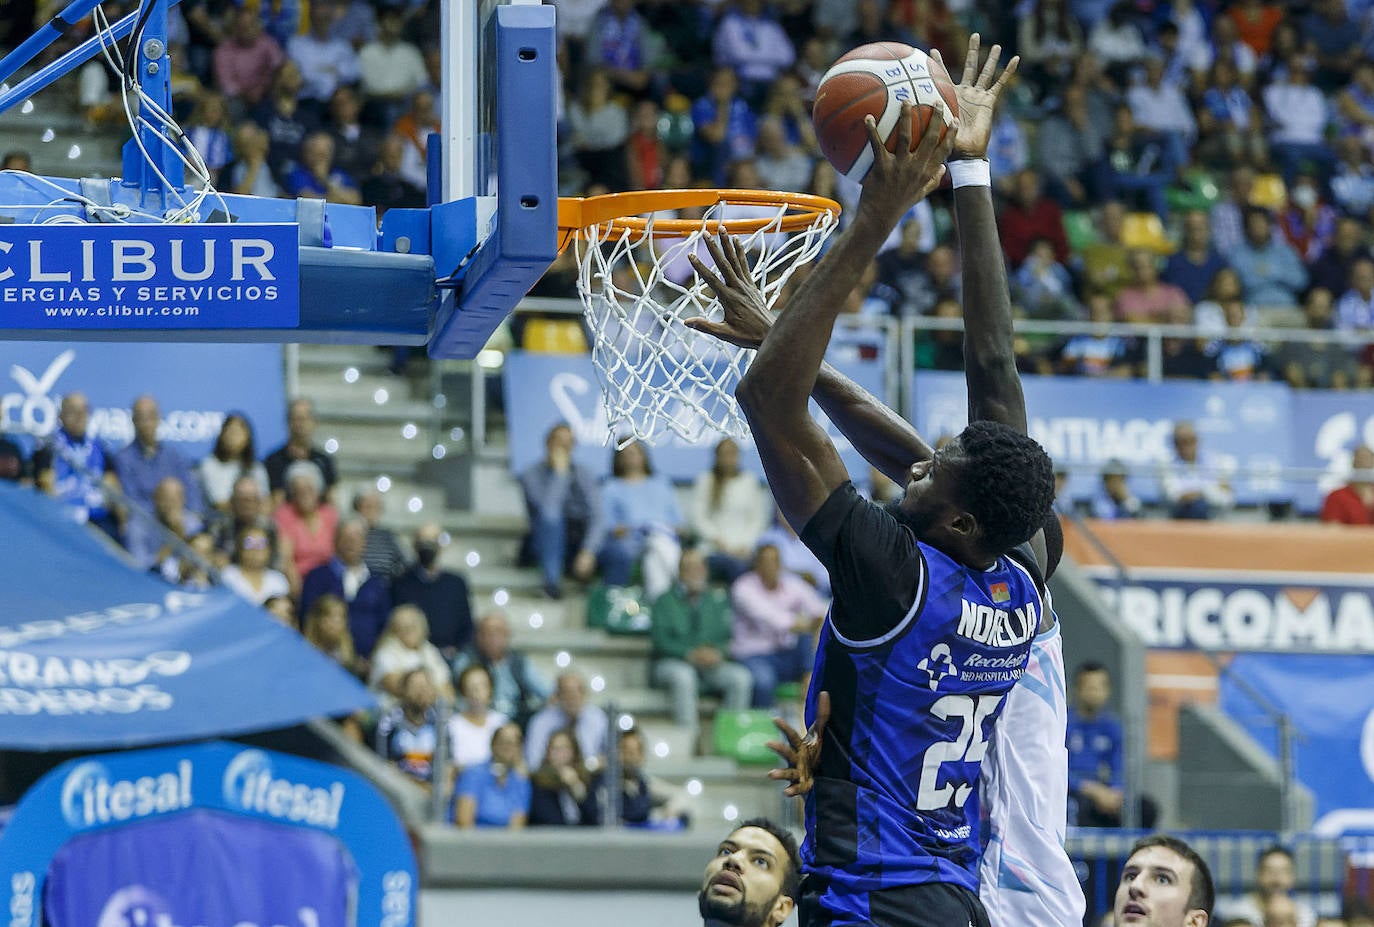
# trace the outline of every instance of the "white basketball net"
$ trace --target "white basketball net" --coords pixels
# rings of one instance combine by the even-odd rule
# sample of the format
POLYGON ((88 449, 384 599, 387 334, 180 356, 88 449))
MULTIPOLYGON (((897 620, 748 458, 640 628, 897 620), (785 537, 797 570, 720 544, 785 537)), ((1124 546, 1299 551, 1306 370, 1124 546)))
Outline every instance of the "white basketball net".
POLYGON ((636 439, 652 446, 674 436, 689 444, 717 434, 745 439, 749 428, 732 394, 753 353, 685 327, 684 320, 699 316, 718 321, 723 318, 719 302, 686 260, 693 253, 709 268, 714 263, 702 239, 717 220, 768 219, 757 231, 735 236, 751 255, 752 275, 771 309, 794 269, 814 259, 839 219, 833 212, 819 212, 810 226, 796 233, 778 231, 790 207, 732 204, 724 200, 706 211, 698 227, 685 236, 655 237, 652 216, 643 230, 616 228, 612 222, 586 228, 578 242, 579 290, 592 340, 592 355, 602 387, 610 434, 622 446, 636 439))

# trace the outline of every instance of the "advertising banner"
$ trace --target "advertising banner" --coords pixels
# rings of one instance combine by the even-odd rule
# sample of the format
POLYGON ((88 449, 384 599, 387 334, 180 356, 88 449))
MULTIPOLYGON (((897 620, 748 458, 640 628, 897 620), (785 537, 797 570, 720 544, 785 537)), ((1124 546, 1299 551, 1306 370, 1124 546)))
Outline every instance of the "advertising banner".
POLYGON ((293 328, 299 324, 299 231, 295 224, 177 224, 12 224, 0 227, 0 329, 37 329, 44 330, 293 328))
MULTIPOLYGON (((1234 489, 1238 504, 1259 504, 1288 496, 1279 472, 1290 461, 1290 391, 1283 384, 1190 382, 1148 383, 1103 379, 1027 376, 1022 378, 1031 433, 1059 464, 1071 468, 1067 492, 1072 498, 1090 498, 1099 487, 1097 471, 1113 458, 1148 473, 1159 463, 1172 458, 1172 430, 1179 419, 1195 423, 1203 451, 1217 455, 1235 469, 1234 489)), ((962 372, 921 371, 912 378, 910 395, 915 398, 911 421, 933 442, 943 435, 957 434, 967 422, 967 393, 962 372)), ((1152 475, 1133 477, 1132 488, 1144 501, 1157 501, 1160 491, 1152 475)))
POLYGON ((404 830, 386 801, 366 780, 343 768, 231 743, 213 742, 152 750, 82 757, 55 768, 26 793, 0 839, 0 904, 9 914, 11 927, 88 927, 156 927, 160 925, 201 925, 205 927, 406 927, 413 924, 418 883, 414 856, 404 830))
POLYGON ((62 395, 77 391, 86 395, 91 408, 88 432, 101 440, 114 452, 134 439, 131 409, 134 398, 146 394, 158 400, 162 416, 159 439, 176 447, 193 463, 212 449, 226 413, 241 411, 254 426, 257 453, 262 456, 285 441, 285 392, 281 346, 257 344, 0 342, 0 432, 43 439, 59 427, 58 416, 62 395))
MULTIPOLYGON (((553 425, 564 421, 572 428, 576 442, 575 458, 597 475, 609 475, 611 460, 610 431, 595 368, 590 356, 545 354, 519 351, 506 355, 504 377, 511 469, 517 474, 544 457, 544 435, 553 425)), ((833 344, 826 358, 836 368, 883 401, 891 403, 886 383, 889 355, 881 336, 870 342, 833 344)), ((689 482, 710 468, 716 437, 692 444, 675 436, 649 450, 656 472, 676 482, 689 482)), ((827 428, 857 485, 864 486, 869 482, 869 466, 827 421, 827 428)), ((762 468, 751 440, 741 441, 742 466, 762 476, 762 468)), ((813 402, 812 413, 823 419, 813 402)))
POLYGON ((0 557, 0 584, 6 605, 0 619, 0 749, 28 750, 79 749, 157 743, 287 727, 312 718, 346 715, 374 704, 370 693, 337 663, 259 609, 225 589, 193 592, 170 586, 154 575, 134 570, 115 558, 91 532, 66 519, 58 502, 31 490, 0 483, 0 522, 4 527, 4 557, 0 557))
POLYGON ((1278 742, 1274 719, 1260 711, 1235 679, 1244 680, 1290 719, 1296 735, 1293 739, 1295 772, 1302 783, 1312 791, 1316 802, 1317 833, 1374 833, 1374 655, 1281 655, 1239 654, 1220 680, 1220 707, 1241 724, 1255 740, 1277 756, 1278 742))
POLYGON ((1296 500, 1301 511, 1318 512, 1326 494, 1345 484, 1350 473, 1352 451, 1359 443, 1374 447, 1374 396, 1366 392, 1294 391, 1293 396, 1292 466, 1325 472, 1317 481, 1303 481, 1295 486, 1296 500))

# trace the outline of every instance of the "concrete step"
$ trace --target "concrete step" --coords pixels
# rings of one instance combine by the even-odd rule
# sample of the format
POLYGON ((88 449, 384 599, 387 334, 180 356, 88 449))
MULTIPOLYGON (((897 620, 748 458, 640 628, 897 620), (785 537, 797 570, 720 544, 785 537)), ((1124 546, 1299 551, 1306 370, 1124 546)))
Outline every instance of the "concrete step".
POLYGON ((299 348, 300 371, 336 371, 341 374, 347 367, 355 367, 362 373, 396 379, 389 371, 391 354, 371 346, 319 344, 302 344, 299 348))
POLYGON ((376 402, 373 398, 378 390, 386 390, 390 396, 400 399, 417 399, 412 385, 406 380, 389 375, 361 374, 357 367, 350 366, 340 370, 336 368, 322 369, 300 369, 298 376, 298 392, 320 404, 330 405, 361 404, 365 402, 376 402))
POLYGON ((589 686, 593 693, 608 693, 614 696, 618 692, 648 687, 649 682, 649 662, 647 657, 615 657, 597 652, 561 650, 553 652, 543 652, 525 649, 531 664, 548 679, 554 679, 562 672, 569 670, 580 672, 589 682, 589 686))
MULTIPOLYGON (((374 472, 361 475, 375 477, 385 475, 394 479, 399 478, 384 469, 387 465, 410 464, 406 478, 413 478, 416 472, 413 468, 421 461, 432 457, 432 450, 421 422, 416 424, 414 438, 402 438, 402 425, 388 422, 373 424, 348 424, 322 423, 318 433, 320 445, 339 459, 372 465, 374 472)), ((351 476, 359 475, 359 469, 349 470, 351 476)))
POLYGON ((408 423, 414 424, 421 433, 437 424, 436 411, 430 402, 411 398, 401 391, 401 384, 381 388, 382 393, 358 391, 355 397, 339 400, 315 400, 315 409, 321 433, 333 427, 367 424, 396 425, 398 438, 400 427, 408 423))

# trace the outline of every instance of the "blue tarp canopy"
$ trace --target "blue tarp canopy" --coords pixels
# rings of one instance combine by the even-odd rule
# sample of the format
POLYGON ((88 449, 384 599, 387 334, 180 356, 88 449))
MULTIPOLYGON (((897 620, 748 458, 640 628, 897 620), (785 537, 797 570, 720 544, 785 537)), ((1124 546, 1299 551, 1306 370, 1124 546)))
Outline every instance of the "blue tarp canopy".
POLYGON ((325 655, 264 612, 221 588, 198 593, 170 586, 156 576, 135 571, 116 558, 89 529, 72 523, 58 504, 36 492, 0 482, 0 750, 80 750, 181 741, 290 727, 311 718, 344 716, 373 703, 366 689, 325 655))

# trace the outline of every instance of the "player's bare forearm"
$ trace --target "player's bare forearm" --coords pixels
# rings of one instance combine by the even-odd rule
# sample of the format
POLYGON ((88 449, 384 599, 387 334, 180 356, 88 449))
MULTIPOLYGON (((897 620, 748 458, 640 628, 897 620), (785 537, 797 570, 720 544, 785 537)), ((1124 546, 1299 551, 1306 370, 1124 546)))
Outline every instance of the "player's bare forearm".
POLYGON ((934 451, 912 424, 866 390, 828 364, 822 364, 812 396, 831 421, 862 456, 888 478, 903 486, 909 479, 909 470, 913 463, 930 459, 934 451))
POLYGON ((1016 366, 1010 296, 990 188, 985 186, 965 186, 956 190, 954 197, 960 244, 963 286, 964 338, 964 357, 970 420, 989 420, 1002 423, 1023 433, 1028 431, 1023 391, 1016 366))

